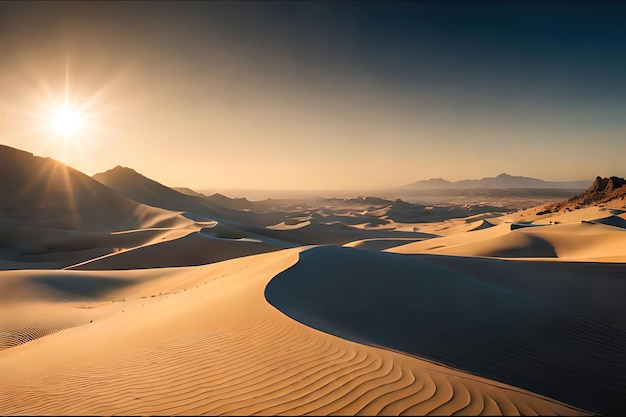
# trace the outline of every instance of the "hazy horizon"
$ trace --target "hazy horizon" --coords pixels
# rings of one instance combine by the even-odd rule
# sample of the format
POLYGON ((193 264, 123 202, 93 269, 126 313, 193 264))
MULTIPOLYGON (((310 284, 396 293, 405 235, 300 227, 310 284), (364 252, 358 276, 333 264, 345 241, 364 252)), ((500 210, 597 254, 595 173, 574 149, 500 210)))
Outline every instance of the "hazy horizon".
POLYGON ((320 190, 362 190, 402 186, 418 180, 441 178, 451 181, 497 176, 501 172, 553 181, 575 181, 610 175, 626 176, 621 153, 613 151, 621 144, 626 127, 626 86, 621 82, 626 65, 626 4, 614 2, 242 2, 45 2, 0 2, 0 50, 3 61, 0 88, 0 143, 43 156, 50 156, 90 175, 122 165, 169 186, 197 189, 320 190), (60 137, 44 119, 54 103, 62 102, 66 91, 68 105, 84 109, 84 128, 73 138, 60 137))

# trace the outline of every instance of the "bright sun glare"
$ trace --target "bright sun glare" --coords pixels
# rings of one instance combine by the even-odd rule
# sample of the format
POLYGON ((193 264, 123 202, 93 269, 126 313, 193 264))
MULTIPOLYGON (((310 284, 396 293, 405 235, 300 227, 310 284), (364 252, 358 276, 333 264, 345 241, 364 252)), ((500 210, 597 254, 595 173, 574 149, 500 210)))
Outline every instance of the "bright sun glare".
POLYGON ((70 136, 76 134, 80 130, 81 126, 81 119, 80 115, 76 112, 66 108, 58 111, 54 117, 53 121, 54 127, 58 132, 65 136, 70 136))

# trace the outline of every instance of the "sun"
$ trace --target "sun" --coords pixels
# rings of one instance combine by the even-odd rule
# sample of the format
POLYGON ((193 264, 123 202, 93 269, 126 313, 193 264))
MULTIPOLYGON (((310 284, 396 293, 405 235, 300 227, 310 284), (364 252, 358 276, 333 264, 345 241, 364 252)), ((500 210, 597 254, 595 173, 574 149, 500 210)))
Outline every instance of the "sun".
POLYGON ((53 118, 53 125, 55 130, 59 133, 66 137, 75 135, 79 132, 82 126, 82 120, 81 115, 77 112, 67 108, 63 108, 56 112, 53 118))

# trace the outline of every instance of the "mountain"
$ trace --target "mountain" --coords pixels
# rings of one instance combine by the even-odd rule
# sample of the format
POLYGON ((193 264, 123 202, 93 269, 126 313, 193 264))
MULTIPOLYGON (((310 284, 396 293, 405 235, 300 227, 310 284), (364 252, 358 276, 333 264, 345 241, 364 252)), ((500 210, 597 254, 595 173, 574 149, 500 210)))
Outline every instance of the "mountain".
POLYGON ((414 190, 459 189, 480 189, 478 188, 493 189, 497 188, 502 189, 521 188, 530 189, 536 188, 543 189, 585 189, 591 181, 567 181, 563 182, 553 181, 546 181, 535 178, 519 176, 514 176, 504 173, 494 177, 488 177, 477 180, 464 180, 452 182, 439 178, 427 180, 420 180, 404 186, 401 188, 414 190))
POLYGON ((6 146, 0 145, 0 220, 9 221, 12 225, 19 224, 40 225, 70 230, 106 231, 133 228, 143 225, 152 218, 154 219, 165 214, 160 210, 145 206, 122 196, 90 177, 54 159, 39 157, 27 152, 6 146))
POLYGON ((169 210, 189 212, 205 217, 209 220, 221 216, 223 211, 223 207, 212 204, 202 196, 184 194, 144 176, 133 169, 121 166, 117 166, 110 170, 93 175, 93 179, 103 184, 121 194, 131 199, 151 206, 163 208, 169 210))
POLYGON ((217 193, 210 196, 203 195, 198 193, 192 194, 188 192, 183 193, 168 187, 141 174, 130 168, 117 166, 114 169, 93 175, 94 179, 121 194, 131 199, 144 204, 169 210, 184 212, 197 220, 224 220, 254 224, 269 225, 284 220, 284 213, 254 213, 249 211, 253 204, 244 198, 238 199, 232 199, 217 193))
POLYGON ((204 196, 204 194, 196 192, 196 191, 190 188, 186 187, 170 187, 174 190, 183 194, 200 197, 204 196))
POLYGON ((606 199, 604 198, 612 199, 616 197, 624 195, 626 191, 624 187, 626 185, 626 181, 622 178, 611 176, 613 177, 603 178, 598 176, 590 187, 583 193, 590 196, 593 198, 597 198, 606 199))
POLYGON ((116 252, 124 248, 140 246, 149 242, 157 232, 131 233, 138 229, 156 229, 178 227, 185 227, 193 222, 174 212, 148 206, 126 198, 88 176, 54 159, 39 157, 31 153, 0 145, 0 269, 64 268, 79 262, 116 252), (124 233, 114 232, 131 231, 124 233))
POLYGON ((222 206, 235 210, 247 210, 252 209, 253 205, 248 199, 244 198, 231 198, 219 193, 215 193, 205 198, 206 198, 222 206))
POLYGON ((621 209, 626 207, 626 179, 615 176, 604 178, 598 176, 591 185, 583 193, 564 201, 545 206, 544 210, 537 213, 539 215, 577 209, 595 205, 602 205, 608 208, 619 208, 621 209))

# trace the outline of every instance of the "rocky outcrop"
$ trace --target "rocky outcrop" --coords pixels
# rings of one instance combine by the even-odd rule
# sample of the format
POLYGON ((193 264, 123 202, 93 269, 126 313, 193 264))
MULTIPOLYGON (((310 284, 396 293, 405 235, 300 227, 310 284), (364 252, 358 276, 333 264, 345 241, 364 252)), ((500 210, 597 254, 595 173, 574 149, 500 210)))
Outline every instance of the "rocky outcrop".
POLYGON ((622 178, 612 176, 608 178, 597 177, 593 183, 583 194, 591 195, 604 194, 608 194, 612 193, 625 185, 626 185, 626 181, 622 178))
POLYGON ((626 204, 626 180, 615 176, 604 178, 598 176, 594 181, 590 187, 586 189, 583 193, 565 201, 545 206, 544 210, 537 213, 539 215, 553 213, 562 211, 582 208, 590 206, 609 203, 626 204))

